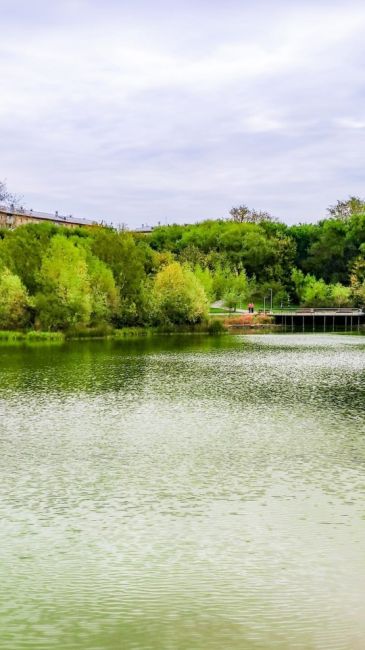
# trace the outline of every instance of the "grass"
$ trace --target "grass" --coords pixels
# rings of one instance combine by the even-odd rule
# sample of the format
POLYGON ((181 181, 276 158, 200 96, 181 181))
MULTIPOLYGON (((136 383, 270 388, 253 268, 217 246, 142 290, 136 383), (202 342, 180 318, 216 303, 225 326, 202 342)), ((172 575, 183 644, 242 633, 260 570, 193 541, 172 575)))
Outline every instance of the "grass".
POLYGON ((118 339, 126 338, 131 337, 143 337, 150 336, 155 333, 155 329, 144 327, 124 327, 119 329, 114 330, 113 338, 118 339))
POLYGON ((65 338, 64 334, 61 332, 44 332, 32 330, 27 332, 0 330, 0 344, 12 343, 23 343, 27 344, 38 343, 53 343, 59 344, 64 342, 65 338))
MULTIPOLYGON (((39 343, 56 344, 61 344, 68 340, 109 339, 118 340, 130 338, 150 337, 154 335, 169 334, 219 334, 226 331, 222 321, 214 318, 205 322, 188 325, 168 325, 153 327, 132 326, 115 329, 108 325, 103 324, 98 326, 89 328, 81 327, 71 329, 65 332, 58 331, 54 332, 33 330, 25 331, 0 330, 0 344, 35 344, 39 343)), ((227 312, 223 312, 222 315, 228 316, 227 312)))
POLYGON ((211 314, 224 314, 231 313, 230 310, 224 308, 216 307, 211 307, 209 311, 210 311, 211 314))
POLYGON ((2 330, 4 331, 0 331, 0 340, 1 342, 16 341, 24 340, 26 335, 22 332, 12 331, 2 330))
POLYGON ((103 338, 107 338, 113 336, 114 330, 110 325, 103 323, 99 324, 101 325, 90 327, 84 327, 80 326, 71 328, 65 332, 66 339, 80 339, 103 338))
POLYGON ((62 332, 58 332, 36 331, 32 330, 28 332, 27 331, 25 340, 28 342, 45 342, 60 343, 64 342, 65 336, 62 332))
POLYGON ((113 338, 119 339, 129 337, 149 337, 154 335, 197 334, 219 334, 226 331, 220 320, 211 319, 210 321, 187 325, 177 325, 167 324, 154 327, 126 327, 115 331, 113 338))

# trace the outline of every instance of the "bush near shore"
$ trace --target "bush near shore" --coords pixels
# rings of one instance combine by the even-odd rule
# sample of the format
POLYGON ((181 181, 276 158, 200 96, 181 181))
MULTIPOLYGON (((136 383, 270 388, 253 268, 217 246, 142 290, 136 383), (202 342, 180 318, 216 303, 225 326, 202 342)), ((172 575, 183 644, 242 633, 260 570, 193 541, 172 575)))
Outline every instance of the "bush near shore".
POLYGON ((274 323, 273 317, 267 314, 241 314, 239 315, 230 317, 224 319, 223 323, 225 328, 244 327, 257 327, 271 325, 274 323))

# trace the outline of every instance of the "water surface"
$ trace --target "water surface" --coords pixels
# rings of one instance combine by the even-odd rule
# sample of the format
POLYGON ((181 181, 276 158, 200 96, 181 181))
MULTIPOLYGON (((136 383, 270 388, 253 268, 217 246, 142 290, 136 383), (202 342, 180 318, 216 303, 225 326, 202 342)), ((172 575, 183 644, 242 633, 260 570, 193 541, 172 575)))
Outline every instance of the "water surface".
POLYGON ((0 347, 0 629, 0 650, 362 650, 365 646, 365 520, 364 516, 365 460, 365 339, 354 335, 265 335, 261 336, 183 337, 121 342, 77 342, 60 346, 0 347))

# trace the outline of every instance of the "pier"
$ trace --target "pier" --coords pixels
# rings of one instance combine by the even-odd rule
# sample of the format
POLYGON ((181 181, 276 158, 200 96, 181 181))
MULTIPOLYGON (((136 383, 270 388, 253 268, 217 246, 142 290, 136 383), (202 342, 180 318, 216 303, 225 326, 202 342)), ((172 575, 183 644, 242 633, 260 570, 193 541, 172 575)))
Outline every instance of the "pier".
POLYGON ((336 331, 359 331, 361 326, 365 324, 365 314, 362 309, 344 308, 301 308, 294 310, 286 310, 274 311, 270 313, 276 325, 281 325, 285 331, 321 331, 325 332, 336 331))

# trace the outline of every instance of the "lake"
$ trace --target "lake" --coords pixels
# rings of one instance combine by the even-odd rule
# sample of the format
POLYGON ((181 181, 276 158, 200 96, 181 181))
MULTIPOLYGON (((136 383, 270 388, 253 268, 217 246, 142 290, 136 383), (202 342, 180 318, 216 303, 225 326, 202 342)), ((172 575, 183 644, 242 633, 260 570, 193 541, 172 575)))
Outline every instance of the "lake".
POLYGON ((0 347, 1 471, 0 498, 0 650, 364 650, 365 640, 365 337, 352 335, 270 334, 246 336, 182 336, 123 341, 83 341, 56 346, 0 347))

